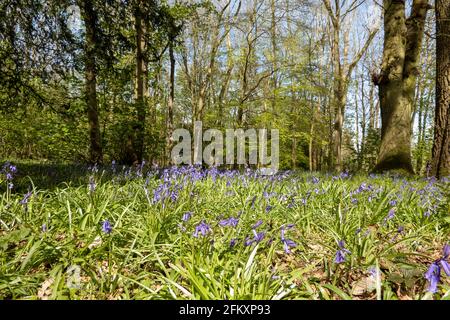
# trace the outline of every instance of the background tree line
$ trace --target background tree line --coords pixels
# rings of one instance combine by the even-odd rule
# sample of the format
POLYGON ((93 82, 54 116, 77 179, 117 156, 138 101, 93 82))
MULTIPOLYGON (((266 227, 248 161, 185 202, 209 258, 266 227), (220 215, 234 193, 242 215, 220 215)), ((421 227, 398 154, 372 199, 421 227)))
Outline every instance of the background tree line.
POLYGON ((449 139, 450 33, 449 28, 450 6, 447 0, 423 0, 260 0, 186 1, 116 0, 68 1, 15 0, 1 2, 0 10, 0 157, 100 163, 114 161, 130 164, 144 160, 164 166, 170 164, 171 134, 176 127, 192 129, 193 121, 202 120, 204 128, 276 128, 280 130, 280 160, 282 168, 321 170, 383 171, 394 168, 424 174, 428 165, 434 175, 449 175, 450 160, 449 139))

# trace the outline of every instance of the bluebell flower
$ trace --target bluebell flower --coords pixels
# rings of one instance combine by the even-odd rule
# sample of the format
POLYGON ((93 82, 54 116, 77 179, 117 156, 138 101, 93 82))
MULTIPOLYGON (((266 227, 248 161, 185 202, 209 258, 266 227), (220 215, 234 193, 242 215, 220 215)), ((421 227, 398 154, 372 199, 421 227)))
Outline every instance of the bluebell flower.
POLYGON ((368 268, 368 272, 370 276, 375 278, 377 275, 377 268, 373 266, 372 266, 368 268))
POLYGON ((112 227, 109 221, 110 220, 105 220, 104 222, 103 220, 102 227, 102 231, 107 234, 110 234, 112 231, 112 227))
POLYGON ((265 236, 265 232, 259 232, 258 234, 254 228, 252 231, 254 235, 254 237, 252 238, 247 237, 244 244, 247 246, 248 246, 254 243, 258 243, 262 241, 263 240, 265 236))
POLYGON ((386 224, 387 221, 393 219, 395 216, 395 208, 391 208, 388 213, 388 215, 384 218, 383 223, 384 224, 386 224))
POLYGON ((231 239, 230 243, 230 247, 234 247, 236 245, 237 239, 231 239))
POLYGON ((255 229, 259 227, 263 222, 262 220, 258 220, 252 227, 252 229, 255 229))
POLYGON ((44 223, 41 228, 42 232, 47 232, 48 229, 46 224, 44 223))
POLYGON ((443 251, 443 255, 439 262, 440 262, 443 269, 447 276, 450 276, 450 265, 447 261, 450 255, 450 245, 448 244, 447 243, 444 247, 443 251))
POLYGON ((210 226, 203 221, 202 222, 198 224, 195 228, 195 232, 194 232, 193 236, 197 238, 199 234, 200 232, 202 236, 206 236, 207 234, 211 232, 211 230, 210 226))
POLYGON ((345 242, 342 240, 341 239, 338 243, 339 250, 336 253, 335 260, 333 261, 337 264, 339 264, 345 262, 345 258, 346 254, 350 254, 351 252, 345 248, 345 242))
POLYGON ((293 241, 285 238, 285 228, 283 225, 281 228, 281 240, 283 244, 284 249, 286 253, 290 253, 290 247, 295 247, 296 245, 297 244, 293 241))
POLYGON ((89 181, 89 189, 91 193, 95 191, 96 187, 96 185, 95 180, 93 176, 90 176, 89 181))
POLYGON ((187 212, 185 213, 184 213, 182 217, 182 221, 187 222, 192 216, 192 212, 187 212))
POLYGON ((270 212, 272 210, 273 206, 269 205, 265 207, 267 208, 265 209, 266 213, 270 212))
POLYGON ((443 249, 443 254, 441 258, 433 262, 427 271, 424 276, 428 280, 429 284, 428 291, 432 293, 437 293, 437 287, 440 282, 441 272, 441 266, 447 276, 450 276, 450 265, 447 261, 450 255, 450 245, 446 244, 443 249))
POLYGON ((254 241, 257 243, 261 242, 264 238, 265 236, 265 232, 261 232, 257 233, 254 229, 252 230, 254 234, 254 241))
POLYGON ((392 200, 389 202, 390 206, 395 206, 397 204, 397 200, 392 200))
POLYGON ((435 293, 437 292, 437 287, 440 281, 440 268, 436 261, 435 263, 434 261, 425 274, 425 277, 429 282, 428 292, 435 293))
POLYGON ((26 194, 25 194, 23 198, 20 202, 20 204, 21 204, 25 206, 28 202, 32 194, 32 192, 30 191, 26 194))
POLYGON ((229 226, 236 227, 239 221, 239 219, 232 217, 230 217, 230 218, 222 220, 219 223, 220 226, 229 226))

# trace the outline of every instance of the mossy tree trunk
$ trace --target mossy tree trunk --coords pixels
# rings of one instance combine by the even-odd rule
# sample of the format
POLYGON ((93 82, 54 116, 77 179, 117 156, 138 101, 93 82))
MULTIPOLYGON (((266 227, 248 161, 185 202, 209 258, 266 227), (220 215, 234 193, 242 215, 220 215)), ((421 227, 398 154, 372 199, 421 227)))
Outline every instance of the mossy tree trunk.
POLYGON ((428 0, 414 0, 411 14, 407 19, 405 12, 405 0, 384 0, 384 44, 382 65, 380 74, 374 77, 374 81, 379 87, 379 94, 382 124, 381 133, 381 143, 377 163, 373 171, 380 172, 395 169, 400 169, 410 173, 414 173, 411 160, 411 120, 415 94, 415 90, 421 46, 424 33, 424 26, 428 7, 428 0))

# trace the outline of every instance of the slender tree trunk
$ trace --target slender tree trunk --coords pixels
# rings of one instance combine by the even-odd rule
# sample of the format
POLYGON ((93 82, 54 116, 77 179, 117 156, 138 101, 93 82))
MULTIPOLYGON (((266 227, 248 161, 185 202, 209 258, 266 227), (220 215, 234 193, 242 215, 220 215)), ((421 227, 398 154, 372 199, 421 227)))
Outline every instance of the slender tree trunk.
POLYGON ((385 31, 383 57, 381 72, 375 81, 379 86, 379 91, 382 125, 381 135, 382 139, 377 164, 373 171, 378 172, 394 169, 402 169, 410 173, 414 173, 411 160, 411 120, 420 52, 424 31, 424 26, 428 5, 427 0, 414 0, 411 15, 407 20, 405 16, 405 0, 384 0, 384 27, 385 31))
POLYGON ((145 105, 145 93, 147 90, 146 81, 146 75, 147 71, 145 59, 145 34, 146 30, 144 25, 145 23, 143 15, 143 0, 139 0, 137 4, 135 15, 136 48, 136 85, 135 100, 137 115, 137 123, 135 127, 135 138, 136 140, 134 145, 135 149, 132 158, 133 162, 140 162, 143 160, 145 127, 146 110, 145 105))
POLYGON ((423 128, 422 116, 423 104, 423 94, 421 91, 419 94, 419 101, 417 109, 418 113, 418 131, 417 154, 416 173, 420 175, 421 172, 423 155, 422 156, 423 150, 423 141, 424 137, 422 136, 423 128))
POLYGON ((271 26, 270 31, 271 35, 272 63, 272 97, 271 101, 272 107, 272 112, 275 113, 276 111, 276 102, 277 80, 277 75, 275 71, 277 68, 277 48, 276 43, 277 45, 276 30, 276 7, 275 0, 271 0, 271 26))
POLYGON ((172 136, 174 128, 173 117, 174 98, 175 76, 175 60, 173 47, 173 43, 170 43, 169 48, 170 72, 170 85, 168 102, 167 119, 167 146, 169 161, 169 163, 172 163, 172 159, 170 159, 170 153, 172 148, 173 142, 172 136))
POLYGON ((333 136, 332 134, 334 170, 338 172, 342 171, 342 140, 345 109, 347 97, 349 80, 353 70, 368 48, 378 30, 377 28, 370 31, 366 40, 363 46, 349 62, 348 56, 349 46, 349 31, 341 29, 342 23, 349 11, 341 15, 341 10, 344 5, 345 1, 341 3, 336 0, 333 8, 329 0, 322 0, 325 7, 331 20, 333 29, 332 46, 331 50, 333 69, 333 95, 334 119, 333 136), (340 50, 341 40, 341 31, 343 31, 343 56, 341 60, 340 50))
POLYGON ((79 5, 86 30, 85 41, 85 91, 87 106, 87 113, 90 131, 90 163, 103 163, 103 157, 99 119, 98 112, 98 106, 96 84, 97 79, 96 60, 96 45, 97 39, 96 30, 97 16, 91 2, 87 1, 80 1, 79 5))
POLYGON ((450 2, 447 0, 436 0, 435 6, 436 18, 436 31, 437 35, 436 48, 436 96, 434 140, 432 152, 432 174, 438 177, 442 177, 450 175, 450 2))
POLYGON ((361 105, 362 110, 361 129, 361 137, 360 154, 359 169, 363 166, 365 159, 365 153, 366 133, 366 111, 365 94, 364 77, 365 76, 361 75, 361 90, 362 94, 361 105))

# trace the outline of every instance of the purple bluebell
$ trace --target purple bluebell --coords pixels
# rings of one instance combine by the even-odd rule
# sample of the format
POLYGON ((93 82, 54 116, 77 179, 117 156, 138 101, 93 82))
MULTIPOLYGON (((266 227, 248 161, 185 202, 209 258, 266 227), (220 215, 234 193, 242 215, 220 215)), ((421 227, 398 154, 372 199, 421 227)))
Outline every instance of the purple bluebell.
POLYGON ((340 174, 340 178, 343 179, 348 178, 350 176, 348 172, 349 171, 345 171, 340 174))
POLYGON ((450 245, 448 244, 447 243, 444 247, 443 251, 443 255, 439 262, 440 262, 443 269, 447 276, 450 276, 450 265, 447 260, 450 256, 450 245))
POLYGON ((96 187, 96 185, 95 180, 93 176, 90 176, 89 181, 89 190, 92 194, 95 191, 96 187))
POLYGON ((295 201, 293 198, 291 201, 287 206, 288 209, 291 209, 295 207, 295 201))
POLYGON ((192 216, 192 212, 187 212, 185 213, 184 213, 182 217, 182 221, 187 222, 192 216))
POLYGON ((384 224, 386 224, 388 220, 390 220, 394 218, 395 216, 395 208, 391 208, 388 213, 388 215, 384 218, 383 223, 384 224))
POLYGON ((259 227, 263 222, 262 220, 258 220, 252 227, 252 229, 255 229, 259 227))
POLYGON ((230 242, 230 247, 234 247, 237 243, 237 239, 231 239, 230 242))
POLYGON ((266 213, 270 212, 272 210, 273 206, 269 205, 265 207, 267 208, 265 209, 266 213))
POLYGON ((199 235, 200 232, 202 236, 206 236, 207 234, 211 232, 211 229, 209 225, 203 221, 200 222, 195 228, 195 233, 194 231, 193 236, 197 238, 199 235))
POLYGON ((23 198, 20 202, 20 204, 24 205, 25 207, 28 202, 32 194, 32 193, 30 190, 29 192, 25 194, 23 198))
POLYGON ((424 276, 428 280, 429 284, 428 291, 432 293, 437 293, 437 287, 440 282, 441 272, 441 266, 447 276, 450 276, 450 265, 447 261, 450 255, 450 245, 446 244, 443 249, 443 254, 441 258, 437 260, 432 263, 427 271, 424 276))
POLYGON ((257 233, 254 229, 252 230, 254 234, 254 241, 257 243, 261 242, 264 238, 265 236, 265 232, 259 232, 257 233))
POLYGON ((345 262, 345 257, 347 254, 351 254, 351 252, 345 248, 345 242, 342 240, 341 239, 338 243, 339 250, 336 253, 335 260, 333 261, 337 264, 339 264, 345 262))
POLYGON ((230 218, 222 220, 219 223, 219 225, 224 227, 225 226, 229 226, 236 227, 238 225, 239 219, 232 217, 230 217, 230 218))
POLYGON ((47 232, 48 229, 46 224, 44 224, 46 223, 42 224, 41 228, 42 232, 45 232, 43 233, 47 232))
POLYGON ((375 278, 377 275, 377 268, 373 266, 372 266, 368 268, 368 272, 370 276, 375 278))
POLYGON ((440 268, 437 262, 433 262, 425 274, 425 277, 429 282, 428 292, 435 293, 437 292, 437 287, 440 281, 440 268))
POLYGON ((265 232, 259 232, 259 233, 254 229, 252 229, 253 234, 254 236, 253 238, 247 237, 244 243, 246 247, 254 243, 258 243, 262 241, 263 240, 265 236, 265 232))
POLYGON ((290 247, 296 247, 296 243, 294 241, 285 238, 285 228, 283 225, 281 228, 281 241, 282 241, 285 253, 290 253, 290 247))
POLYGON ((102 231, 107 234, 110 234, 112 231, 112 227, 110 222, 108 221, 110 220, 105 220, 104 222, 103 220, 102 227, 102 231))

